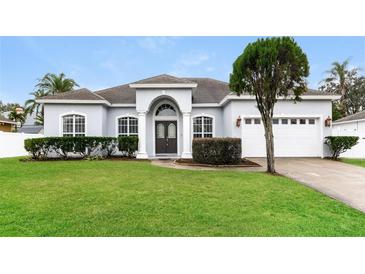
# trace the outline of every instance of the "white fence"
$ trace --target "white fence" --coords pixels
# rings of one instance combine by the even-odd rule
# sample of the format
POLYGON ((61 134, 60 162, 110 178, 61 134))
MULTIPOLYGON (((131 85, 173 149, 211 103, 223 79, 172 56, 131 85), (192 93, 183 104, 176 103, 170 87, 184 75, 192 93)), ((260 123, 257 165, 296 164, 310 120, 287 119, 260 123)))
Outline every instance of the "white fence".
POLYGON ((11 157, 21 156, 25 156, 29 154, 28 153, 24 148, 24 141, 25 139, 34 138, 39 138, 44 136, 41 134, 34 134, 16 133, 0 132, 0 158, 11 157))

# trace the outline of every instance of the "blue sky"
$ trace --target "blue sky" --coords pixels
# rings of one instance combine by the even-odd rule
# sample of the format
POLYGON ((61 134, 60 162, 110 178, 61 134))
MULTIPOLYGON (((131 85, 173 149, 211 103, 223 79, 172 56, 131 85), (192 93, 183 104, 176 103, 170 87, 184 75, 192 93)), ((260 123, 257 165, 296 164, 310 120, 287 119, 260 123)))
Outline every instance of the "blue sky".
MULTIPOLYGON (((210 77, 227 81, 233 62, 249 42, 255 41, 258 37, 0 37, 0 99, 4 102, 15 102, 22 103, 30 97, 29 93, 33 91, 38 79, 48 72, 57 73, 63 72, 69 77, 73 78, 80 86, 95 90, 110 87, 164 73, 181 76, 210 77)), ((310 75, 308 79, 309 87, 318 88, 318 83, 324 76, 324 72, 329 68, 331 63, 336 60, 343 61, 350 56, 352 65, 365 69, 365 37, 295 37, 295 39, 306 53, 310 64, 310 75)))

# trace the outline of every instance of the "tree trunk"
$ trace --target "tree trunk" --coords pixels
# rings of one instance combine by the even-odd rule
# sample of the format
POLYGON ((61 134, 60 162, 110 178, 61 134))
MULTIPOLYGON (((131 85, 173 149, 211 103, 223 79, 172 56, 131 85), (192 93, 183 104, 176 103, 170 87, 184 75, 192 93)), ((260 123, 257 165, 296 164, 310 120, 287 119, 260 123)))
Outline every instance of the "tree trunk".
POLYGON ((272 174, 275 173, 274 158, 274 140, 272 128, 272 123, 271 118, 267 121, 263 121, 265 132, 266 145, 267 163, 267 172, 272 173, 272 174))

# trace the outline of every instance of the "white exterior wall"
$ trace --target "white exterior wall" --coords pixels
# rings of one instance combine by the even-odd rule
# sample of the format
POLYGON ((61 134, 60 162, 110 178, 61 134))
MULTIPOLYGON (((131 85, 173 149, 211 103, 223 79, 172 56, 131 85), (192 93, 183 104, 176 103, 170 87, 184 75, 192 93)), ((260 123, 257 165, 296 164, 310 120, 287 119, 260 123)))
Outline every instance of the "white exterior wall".
POLYGON ((101 105, 88 105, 66 104, 45 104, 44 111, 45 111, 44 126, 44 136, 62 136, 62 125, 61 116, 68 114, 78 114, 85 115, 86 119, 86 136, 103 136, 107 134, 106 131, 105 122, 107 114, 105 107, 101 105))
POLYGON ((332 129, 332 135, 335 136, 358 136, 359 138, 359 143, 355 146, 341 155, 340 157, 349 158, 365 158, 365 121, 352 121, 354 122, 342 123, 334 123, 332 129))
POLYGON ((24 139, 39 138, 44 136, 41 134, 34 134, 16 133, 4 132, 0 132, 0 158, 11 157, 21 156, 25 156, 29 155, 27 151, 24 148, 24 139))
MULTIPOLYGON (((141 90, 137 89, 136 94, 136 107, 109 107, 102 105, 60 104, 45 104, 45 115, 44 136, 60 136, 62 124, 61 116, 65 114, 81 114, 86 116, 86 136, 109 136, 113 137, 117 136, 117 117, 128 115, 139 118, 139 123, 145 119, 145 124, 140 127, 143 131, 145 141, 144 146, 148 157, 154 156, 154 113, 156 105, 163 100, 167 100, 176 106, 178 113, 178 155, 182 155, 184 151, 184 138, 188 136, 192 137, 192 131, 193 117, 197 115, 208 115, 214 118, 214 135, 217 137, 242 137, 242 123, 240 128, 236 127, 236 120, 240 115, 243 124, 246 116, 260 116, 255 100, 236 100, 230 101, 222 107, 196 107, 192 108, 192 97, 191 89, 153 89, 149 90, 145 89, 141 90), (185 113, 185 118, 190 117, 190 119, 183 119, 185 113), (188 127, 185 128, 183 120, 188 127)), ((288 100, 279 100, 275 106, 274 116, 303 117, 319 117, 321 139, 332 134, 331 127, 324 127, 324 120, 329 116, 331 117, 331 100, 305 100, 296 103, 288 100)), ((323 156, 329 155, 327 146, 323 144, 323 156)), ((191 138, 187 143, 191 142, 191 138)))
MULTIPOLYGON (((322 130, 323 140, 325 136, 331 136, 331 127, 325 127, 324 124, 325 119, 332 116, 332 105, 330 100, 304 100, 295 103, 289 100, 280 100, 275 104, 274 116, 289 116, 287 117, 296 116, 301 117, 319 116, 322 130)), ((240 115, 243 124, 245 116, 255 116, 260 117, 260 113, 254 100, 236 100, 229 102, 231 109, 232 110, 225 112, 224 122, 228 124, 228 130, 232 131, 231 134, 226 136, 241 138, 242 134, 242 124, 240 128, 236 127, 236 120, 240 115)), ((329 155, 328 147, 323 142, 323 156, 329 155)))
POLYGON ((113 108, 115 107, 107 109, 107 114, 106 125, 107 131, 106 129, 107 135, 105 136, 112 137, 117 137, 118 135, 118 129, 117 125, 118 125, 117 119, 122 116, 130 116, 138 118, 136 109, 131 107, 125 108, 119 108, 121 107, 113 108))
POLYGON ((223 121, 223 112, 222 108, 212 107, 207 107, 201 108, 203 107, 195 108, 195 106, 192 110, 191 125, 191 134, 192 136, 192 132, 193 120, 194 116, 202 116, 206 115, 210 117, 213 117, 213 127, 214 137, 223 137, 225 136, 224 131, 224 127, 225 123, 223 121))

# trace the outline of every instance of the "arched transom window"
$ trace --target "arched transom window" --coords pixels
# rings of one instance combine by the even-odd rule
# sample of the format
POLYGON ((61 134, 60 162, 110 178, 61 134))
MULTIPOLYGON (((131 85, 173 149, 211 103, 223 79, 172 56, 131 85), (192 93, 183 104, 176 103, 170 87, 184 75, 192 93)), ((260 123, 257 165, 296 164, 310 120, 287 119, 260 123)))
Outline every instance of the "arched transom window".
POLYGON ((169 104, 162 104, 161 107, 160 105, 156 111, 156 116, 176 116, 176 111, 173 106, 172 106, 169 104))
POLYGON ((213 118, 205 116, 201 116, 193 118, 193 137, 196 138, 206 138, 213 137, 213 118))
POLYGON ((62 135, 65 137, 72 137, 85 136, 85 116, 73 114, 71 115, 66 115, 62 117, 62 121, 63 125, 62 130, 62 135))
POLYGON ((118 119, 118 135, 121 136, 138 136, 138 119, 134 117, 126 116, 128 117, 122 117, 118 119))

